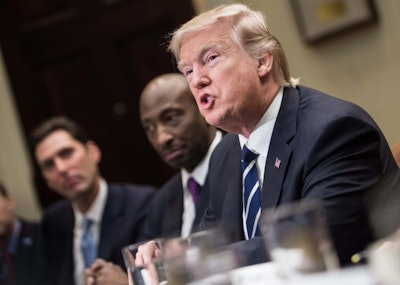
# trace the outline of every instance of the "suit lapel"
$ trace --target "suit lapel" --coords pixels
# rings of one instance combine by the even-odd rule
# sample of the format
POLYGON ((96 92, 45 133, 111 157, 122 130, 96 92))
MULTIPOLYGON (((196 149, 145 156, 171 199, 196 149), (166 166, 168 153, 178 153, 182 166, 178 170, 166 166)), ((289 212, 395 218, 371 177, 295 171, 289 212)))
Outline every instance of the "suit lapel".
MULTIPOLYGON (((179 179, 177 180, 176 187, 172 187, 170 194, 171 194, 166 202, 168 206, 168 211, 166 211, 164 219, 165 222, 163 226, 163 232, 174 233, 181 228, 182 224, 183 202, 183 191, 181 175, 179 175, 179 179)), ((180 232, 175 233, 179 235, 180 235, 180 232)))
POLYGON ((122 195, 118 195, 120 189, 108 184, 109 189, 106 204, 104 209, 101 227, 101 231, 98 252, 98 256, 106 259, 107 261, 111 256, 112 250, 115 243, 114 241, 116 236, 115 231, 119 229, 114 229, 115 222, 123 210, 121 206, 123 203, 122 199, 122 195))
POLYGON ((21 279, 26 276, 31 275, 36 273, 31 270, 35 269, 36 264, 32 264, 32 261, 35 262, 35 254, 40 254, 40 252, 36 252, 35 248, 39 246, 35 243, 38 241, 34 238, 33 233, 31 226, 20 219, 21 226, 21 230, 18 239, 16 260, 16 264, 18 269, 18 273, 21 279))
POLYGON ((228 184, 221 187, 226 187, 227 191, 224 201, 222 216, 222 221, 224 221, 224 226, 233 231, 231 234, 235 234, 235 238, 239 240, 243 239, 243 230, 242 223, 237 221, 242 221, 242 187, 241 176, 242 178, 241 169, 241 150, 239 140, 236 134, 234 141, 230 147, 229 159, 229 163, 226 164, 226 168, 228 169, 229 176, 227 179, 223 179, 220 183, 228 184))
POLYGON ((274 128, 272 135, 266 163, 264 177, 263 190, 261 196, 261 201, 263 208, 274 207, 278 205, 282 189, 282 184, 284 180, 287 166, 288 166, 292 153, 292 149, 289 144, 290 140, 296 135, 297 116, 299 104, 299 98, 297 89, 288 87, 284 89, 284 92, 281 106, 274 128))
POLYGON ((20 219, 21 227, 21 231, 18 239, 17 252, 17 265, 21 268, 26 268, 26 266, 29 266, 29 251, 32 246, 37 246, 33 243, 35 242, 31 236, 28 229, 29 225, 25 224, 25 222, 20 219))
POLYGON ((192 229, 192 232, 197 230, 197 226, 199 225, 201 218, 205 211, 209 203, 209 188, 210 190, 208 174, 205 182, 201 189, 199 197, 199 202, 196 209, 196 214, 192 229))
MULTIPOLYGON (((241 179, 235 181, 232 178, 228 183, 228 192, 225 199, 224 204, 224 210, 222 214, 222 221, 225 221, 226 223, 224 226, 233 231, 231 234, 235 233, 238 236, 234 237, 239 240, 243 239, 243 227, 241 222, 238 223, 237 221, 242 221, 242 194, 241 179)), ((232 176, 241 178, 241 173, 239 173, 239 176, 232 176)), ((241 168, 236 167, 237 170, 241 168)))
POLYGON ((292 151, 287 145, 285 141, 280 138, 275 138, 275 143, 270 145, 268 156, 265 168, 263 190, 261 194, 261 203, 263 208, 267 208, 276 206, 278 204, 282 188, 282 184, 286 173, 286 168, 291 157, 292 151))
POLYGON ((65 236, 64 235, 64 240, 60 240, 61 245, 59 247, 66 249, 61 251, 65 254, 62 258, 61 256, 60 259, 64 260, 64 265, 61 271, 58 279, 60 282, 60 284, 64 282, 69 282, 69 284, 75 284, 74 273, 74 267, 73 244, 73 235, 75 223, 75 219, 72 206, 71 204, 68 204, 67 209, 64 216, 66 220, 60 221, 61 226, 62 225, 65 236))

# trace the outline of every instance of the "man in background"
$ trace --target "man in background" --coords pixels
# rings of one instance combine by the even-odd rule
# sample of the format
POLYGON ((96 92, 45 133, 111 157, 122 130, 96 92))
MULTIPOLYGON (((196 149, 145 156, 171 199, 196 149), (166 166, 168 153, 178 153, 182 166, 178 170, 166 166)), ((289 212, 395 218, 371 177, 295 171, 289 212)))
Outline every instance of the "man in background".
POLYGON ((101 151, 99 147, 78 124, 65 117, 53 117, 40 124, 31 134, 32 149, 43 176, 49 188, 66 198, 45 210, 42 223, 45 255, 49 274, 49 284, 54 285, 74 284, 79 285, 84 284, 83 269, 91 266, 96 257, 100 257, 117 265, 123 267, 124 263, 121 255, 121 248, 125 245, 143 240, 143 228, 147 213, 148 204, 153 195, 155 189, 151 186, 126 184, 115 184, 106 182, 100 173, 99 168, 101 157, 101 151))
POLYGON ((0 284, 5 285, 36 285, 45 283, 45 273, 40 226, 38 222, 30 222, 16 216, 14 200, 4 186, 0 181, 0 284))
POLYGON ((208 204, 208 163, 213 150, 222 138, 222 132, 207 123, 200 113, 184 76, 176 73, 162 75, 150 81, 143 91, 140 98, 140 113, 141 123, 152 146, 163 160, 170 166, 181 171, 164 184, 153 200, 147 226, 147 237, 151 238, 172 235, 187 237, 198 226, 200 218, 208 204), (190 183, 197 183, 198 193, 192 192, 190 183))
MULTIPOLYGON (((192 232, 197 231, 200 219, 208 204, 209 193, 208 182, 208 165, 211 154, 222 137, 222 132, 209 125, 200 114, 185 77, 178 73, 171 73, 158 76, 149 82, 142 92, 140 99, 140 117, 143 128, 151 145, 163 160, 170 166, 181 171, 168 181, 159 189, 151 203, 150 211, 146 226, 146 238, 151 239, 159 237, 174 236, 186 237, 192 232), (193 183, 197 184, 197 192, 191 189, 193 183)), ((111 280, 110 275, 118 275, 114 266, 98 259, 98 267, 94 266, 89 274, 93 274, 99 266, 103 266, 103 271, 97 271, 98 276, 104 276, 96 279, 96 283, 86 283, 89 284, 104 285, 111 280), (104 279, 104 283, 98 282, 104 279)), ((120 282, 114 284, 127 284, 128 280, 125 273, 121 273, 120 282)), ((150 241, 149 246, 155 246, 150 241)))

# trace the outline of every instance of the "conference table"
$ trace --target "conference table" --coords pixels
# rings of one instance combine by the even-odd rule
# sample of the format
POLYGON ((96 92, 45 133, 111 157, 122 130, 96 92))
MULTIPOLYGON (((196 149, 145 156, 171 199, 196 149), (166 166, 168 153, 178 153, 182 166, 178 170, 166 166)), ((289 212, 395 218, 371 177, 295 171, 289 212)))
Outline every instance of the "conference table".
POLYGON ((260 264, 243 267, 233 270, 228 273, 210 276, 202 280, 189 283, 191 285, 224 285, 228 284, 235 285, 302 285, 381 285, 381 284, 368 265, 357 265, 340 269, 322 272, 306 274, 299 274, 292 276, 289 278, 285 278, 277 274, 277 268, 275 262, 269 262, 260 264))

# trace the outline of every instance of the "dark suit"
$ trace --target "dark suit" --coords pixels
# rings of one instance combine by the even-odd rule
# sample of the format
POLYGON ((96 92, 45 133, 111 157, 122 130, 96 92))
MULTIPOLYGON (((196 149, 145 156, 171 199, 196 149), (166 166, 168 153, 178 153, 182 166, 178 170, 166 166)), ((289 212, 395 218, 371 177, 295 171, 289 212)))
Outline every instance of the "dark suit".
MULTIPOLYGON (((151 205, 146 228, 147 239, 169 236, 180 236, 182 224, 183 204, 183 195, 182 178, 180 173, 178 173, 165 183, 159 190, 154 197, 151 205)), ((196 210, 196 217, 193 224, 192 232, 196 230, 202 215, 203 214, 208 203, 208 179, 206 179, 205 184, 201 189, 199 197, 199 203, 196 210)))
MULTIPOLYGON (((154 192, 153 188, 149 186, 122 184, 108 184, 108 195, 103 214, 101 225, 101 230, 97 256, 117 264, 124 268, 123 257, 122 259, 121 248, 126 245, 140 241, 144 239, 143 225, 147 214, 148 204, 154 192)), ((43 229, 44 245, 51 285, 67 285, 75 283, 74 276, 73 243, 74 215, 71 203, 67 199, 59 202, 45 211, 43 221, 43 229)))
MULTIPOLYGON (((348 263, 351 255, 364 249, 374 238, 367 215, 365 201, 371 194, 380 191, 378 186, 392 184, 391 191, 399 185, 399 171, 384 137, 378 127, 369 115, 358 106, 305 87, 300 86, 296 88, 285 88, 282 101, 273 132, 267 158, 261 200, 262 208, 268 208, 302 199, 312 198, 323 200, 332 237, 342 265, 348 263), (275 164, 277 159, 281 161, 278 168, 275 164)), ((209 222, 220 221, 223 226, 231 231, 237 240, 243 240, 241 173, 240 169, 241 149, 237 135, 227 134, 213 153, 210 164, 210 204, 202 219, 203 228, 209 222)), ((253 242, 260 242, 259 238, 253 242)))
MULTIPOLYGON (((43 285, 45 282, 45 275, 43 251, 41 236, 40 224, 35 222, 30 222, 20 219, 21 228, 17 240, 16 255, 11 256, 14 263, 17 281, 16 285, 43 285)), ((0 276, 0 284, 8 285, 7 281, 2 280, 0 276)))

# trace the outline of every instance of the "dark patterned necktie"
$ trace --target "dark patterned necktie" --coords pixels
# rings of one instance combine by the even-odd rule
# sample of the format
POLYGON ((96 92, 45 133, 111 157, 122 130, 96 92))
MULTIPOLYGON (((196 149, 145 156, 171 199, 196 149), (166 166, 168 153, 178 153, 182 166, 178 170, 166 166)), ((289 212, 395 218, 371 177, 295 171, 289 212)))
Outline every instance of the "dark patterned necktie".
POLYGON ((244 144, 242 152, 242 168, 243 190, 243 209, 244 217, 246 224, 244 227, 245 238, 249 239, 254 237, 260 235, 260 231, 258 226, 261 213, 260 190, 259 184, 258 173, 256 162, 258 154, 251 152, 244 144))
POLYGON ((188 180, 187 185, 188 189, 191 194, 195 205, 197 206, 199 198, 200 186, 196 181, 194 178, 190 177, 188 180))

